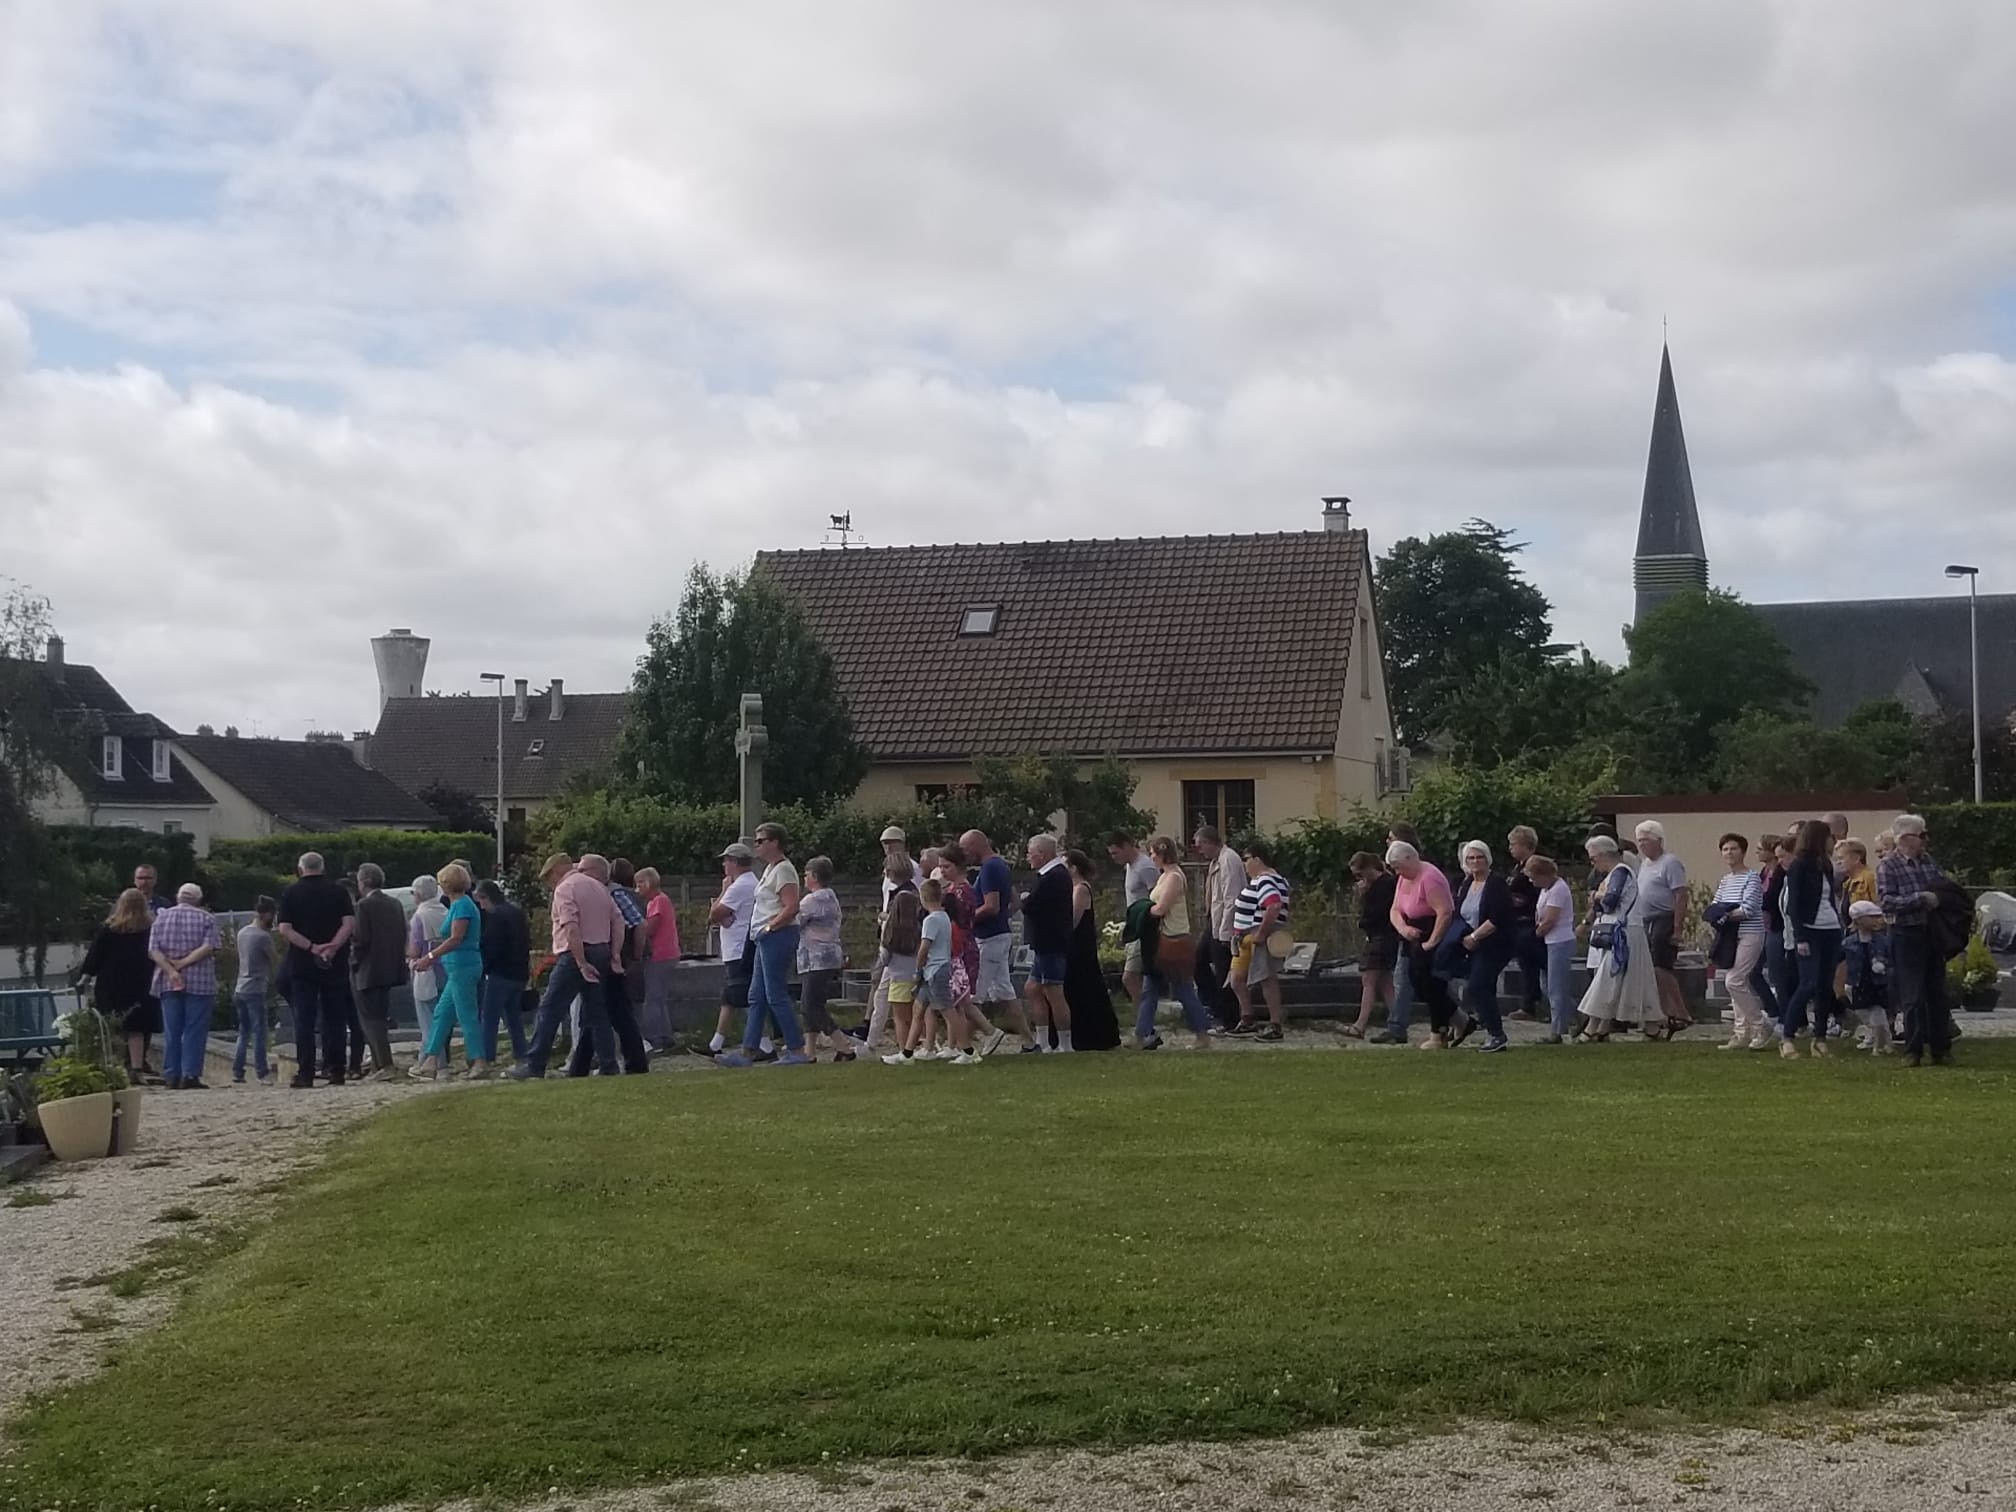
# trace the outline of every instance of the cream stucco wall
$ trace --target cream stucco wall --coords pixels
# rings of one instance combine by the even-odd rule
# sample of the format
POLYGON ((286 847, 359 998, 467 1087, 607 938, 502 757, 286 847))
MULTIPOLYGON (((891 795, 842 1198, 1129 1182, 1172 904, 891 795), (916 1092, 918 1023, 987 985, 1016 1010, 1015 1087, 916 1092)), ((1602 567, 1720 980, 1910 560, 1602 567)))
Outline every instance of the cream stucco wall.
POLYGON ((277 832, 273 817, 178 744, 175 748, 177 755, 217 801, 211 824, 211 839, 256 839, 277 832))
MULTIPOLYGON (((1741 833, 1754 847, 1762 833, 1785 833, 1799 810, 1777 805, 1767 809, 1729 809, 1712 812, 1669 812, 1646 809, 1619 809, 1615 821, 1620 835, 1630 836, 1642 820, 1657 820, 1665 831, 1667 848, 1681 858, 1691 880, 1711 882, 1723 872, 1718 842, 1723 833, 1741 833)), ((1864 842, 1874 860, 1876 835, 1890 825, 1901 809, 1894 804, 1879 810, 1867 808, 1841 810, 1849 820, 1849 835, 1864 842)))
POLYGON ((193 837, 197 854, 207 854, 213 837, 213 808, 209 806, 135 803, 88 805, 74 782, 59 772, 52 792, 36 801, 35 812, 44 822, 102 827, 133 827, 161 833, 170 822, 193 837))
POLYGON ((1353 648, 1341 710, 1336 749, 1335 792, 1343 809, 1355 803, 1372 808, 1384 798, 1384 780, 1379 774, 1379 763, 1389 757, 1394 744, 1380 629, 1369 594, 1361 598, 1359 626, 1353 637, 1353 648))

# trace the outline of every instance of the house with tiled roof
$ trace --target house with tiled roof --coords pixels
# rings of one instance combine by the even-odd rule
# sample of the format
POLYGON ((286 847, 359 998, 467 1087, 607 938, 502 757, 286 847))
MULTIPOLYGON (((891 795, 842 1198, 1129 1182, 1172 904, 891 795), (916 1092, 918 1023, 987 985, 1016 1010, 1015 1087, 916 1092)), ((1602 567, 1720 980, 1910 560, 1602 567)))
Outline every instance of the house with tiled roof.
POLYGON ((1383 668, 1368 537, 1350 526, 1347 499, 1326 499, 1320 530, 1262 534, 761 552, 755 567, 802 604, 835 666, 872 769, 856 796, 865 805, 906 805, 975 783, 975 757, 1037 753, 1125 759, 1139 777, 1135 800, 1173 834, 1209 821, 1227 832, 1325 816, 1384 797, 1399 773, 1383 668))
POLYGON ((175 731, 153 715, 135 711, 94 666, 67 661, 63 639, 50 636, 43 661, 31 664, 42 683, 57 725, 65 737, 64 753, 49 774, 48 791, 35 799, 35 814, 45 822, 103 827, 127 826, 165 833, 190 833, 200 854, 208 850, 217 800, 174 750, 175 731))
POLYGON ((228 734, 175 737, 172 747, 217 801, 211 836, 217 839, 250 839, 278 833, 317 833, 356 828, 428 829, 439 823, 433 810, 382 773, 363 767, 345 742, 251 738, 228 734))

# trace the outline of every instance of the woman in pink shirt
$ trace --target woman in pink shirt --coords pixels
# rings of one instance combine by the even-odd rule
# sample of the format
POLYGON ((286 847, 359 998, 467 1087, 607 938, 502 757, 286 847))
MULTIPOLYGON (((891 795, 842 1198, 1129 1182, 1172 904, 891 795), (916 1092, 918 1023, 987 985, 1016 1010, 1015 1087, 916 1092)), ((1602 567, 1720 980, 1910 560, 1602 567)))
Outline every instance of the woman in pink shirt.
POLYGON ((675 909, 663 889, 659 872, 648 866, 635 872, 637 897, 645 903, 644 958, 645 997, 639 1026, 642 1037, 652 1049, 668 1049, 673 1035, 668 1003, 675 969, 681 955, 675 909))
POLYGON ((1408 956, 1409 978, 1416 995, 1429 1007, 1432 1032, 1419 1048, 1436 1051, 1447 1047, 1449 1026, 1455 1010, 1445 980, 1434 971, 1434 956, 1449 928, 1455 912, 1454 896, 1445 875, 1435 866, 1423 860, 1413 845, 1397 840, 1390 845, 1385 860, 1398 879, 1390 918, 1408 956))

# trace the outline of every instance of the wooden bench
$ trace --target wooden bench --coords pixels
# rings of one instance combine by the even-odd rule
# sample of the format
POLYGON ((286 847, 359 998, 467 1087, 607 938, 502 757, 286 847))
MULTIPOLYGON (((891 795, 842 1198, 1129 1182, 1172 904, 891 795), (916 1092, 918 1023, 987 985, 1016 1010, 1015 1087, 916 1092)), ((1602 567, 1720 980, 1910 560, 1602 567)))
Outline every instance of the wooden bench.
POLYGON ((54 992, 49 989, 0 990, 0 1064, 24 1065, 45 1059, 49 1052, 63 1043, 55 1027, 57 1010, 54 992))

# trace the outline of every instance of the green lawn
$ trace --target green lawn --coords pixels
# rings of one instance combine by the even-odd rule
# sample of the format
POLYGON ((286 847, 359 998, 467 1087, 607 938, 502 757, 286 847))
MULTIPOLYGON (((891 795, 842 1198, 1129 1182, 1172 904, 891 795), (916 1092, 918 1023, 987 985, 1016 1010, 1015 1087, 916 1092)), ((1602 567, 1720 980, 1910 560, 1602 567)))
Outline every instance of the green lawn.
POLYGON ((1265 1433, 1330 1422, 1425 1421, 1459 1411, 1558 1421, 1665 1411, 1716 1419, 1789 1398, 1848 1403, 1882 1391, 2016 1376, 2016 1044, 1967 1040, 1958 1070, 1720 1055, 1702 1044, 1453 1054, 1098 1055, 951 1069, 774 1071, 477 1090, 404 1103, 351 1137, 248 1246, 218 1261, 169 1325, 129 1347, 106 1374, 31 1411, 0 1486, 0 1506, 188 1508, 357 1505, 462 1493, 497 1495, 838 1458, 1265 1433))

